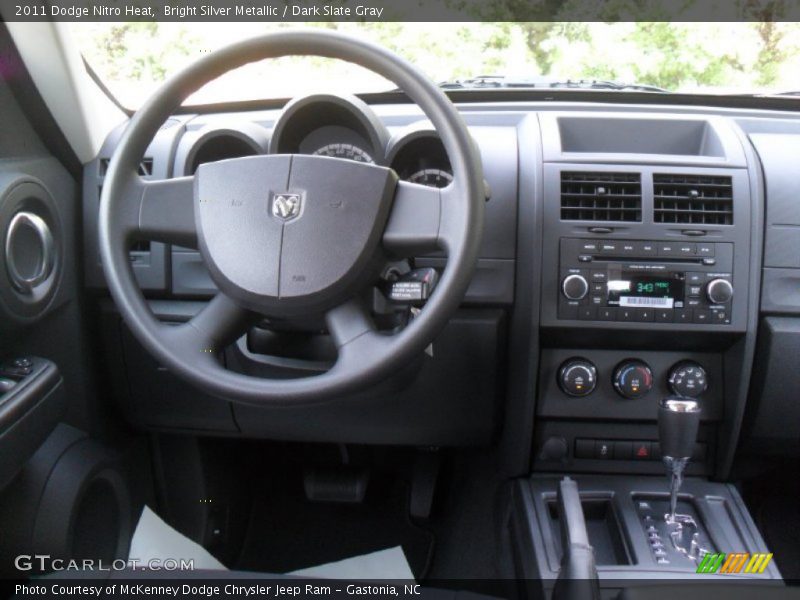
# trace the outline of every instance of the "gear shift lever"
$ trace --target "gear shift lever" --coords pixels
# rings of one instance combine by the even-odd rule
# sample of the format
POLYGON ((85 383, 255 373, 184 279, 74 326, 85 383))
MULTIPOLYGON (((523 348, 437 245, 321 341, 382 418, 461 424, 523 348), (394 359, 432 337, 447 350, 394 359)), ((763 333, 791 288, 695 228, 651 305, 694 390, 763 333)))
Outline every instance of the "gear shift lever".
POLYGON ((670 512, 666 517, 667 523, 674 523, 677 504, 678 493, 682 484, 683 472, 693 452, 699 427, 700 409, 698 403, 692 399, 676 397, 667 397, 660 402, 658 417, 659 437, 661 453, 670 478, 670 512))

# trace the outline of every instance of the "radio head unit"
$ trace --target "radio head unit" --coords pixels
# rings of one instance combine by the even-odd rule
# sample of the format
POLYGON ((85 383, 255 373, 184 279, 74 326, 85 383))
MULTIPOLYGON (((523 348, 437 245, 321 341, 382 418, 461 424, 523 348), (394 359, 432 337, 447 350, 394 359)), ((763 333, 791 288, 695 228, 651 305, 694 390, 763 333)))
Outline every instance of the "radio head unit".
POLYGON ((640 240, 585 240, 563 237, 560 242, 560 286, 558 318, 562 320, 613 321, 726 325, 731 323, 731 311, 733 296, 733 243, 701 243, 640 240))

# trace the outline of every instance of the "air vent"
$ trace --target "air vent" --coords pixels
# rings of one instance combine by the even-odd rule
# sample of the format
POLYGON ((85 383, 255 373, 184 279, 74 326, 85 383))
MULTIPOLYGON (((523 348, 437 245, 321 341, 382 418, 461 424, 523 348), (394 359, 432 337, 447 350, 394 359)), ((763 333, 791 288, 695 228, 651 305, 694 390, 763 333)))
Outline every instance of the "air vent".
MULTIPOLYGON (((153 172, 153 158, 144 158, 139 166, 138 173, 141 176, 151 176, 153 172)), ((100 176, 105 176, 107 172, 110 161, 107 157, 100 160, 100 176)))
POLYGON ((732 179, 728 176, 653 174, 654 190, 654 222, 661 223, 716 225, 733 225, 733 210, 732 179))
POLYGON ((641 203, 641 184, 640 175, 635 173, 584 172, 561 172, 561 220, 570 220, 625 222, 638 222, 642 220, 641 203))

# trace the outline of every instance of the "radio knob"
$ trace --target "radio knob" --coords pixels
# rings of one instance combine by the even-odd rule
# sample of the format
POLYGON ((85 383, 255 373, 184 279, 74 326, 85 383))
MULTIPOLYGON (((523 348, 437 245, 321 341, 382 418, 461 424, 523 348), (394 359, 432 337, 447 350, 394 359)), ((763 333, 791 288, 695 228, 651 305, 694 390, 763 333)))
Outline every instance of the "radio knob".
POLYGON ((578 397, 585 396, 591 393, 596 387, 597 372, 594 364, 586 359, 578 358, 574 358, 566 361, 559 370, 558 381, 560 387, 567 395, 578 397))
POLYGON ((706 294, 709 301, 714 304, 724 304, 730 301, 733 296, 733 288, 731 283, 724 279, 714 279, 707 284, 706 289, 706 294))
POLYGON ((708 386, 707 379, 707 374, 704 368, 696 362, 690 361, 683 361, 672 367, 668 376, 668 385, 671 391, 677 396, 694 398, 699 396, 705 392, 708 386))
POLYGON ((562 282, 562 292, 565 297, 570 300, 581 300, 586 296, 589 290, 589 286, 587 281, 582 275, 572 274, 564 278, 562 282))
POLYGON ((648 393, 651 389, 653 385, 653 376, 650 367, 642 361, 638 360, 627 360, 622 363, 615 369, 613 377, 613 385, 617 392, 622 396, 629 399, 633 399, 638 398, 648 393))

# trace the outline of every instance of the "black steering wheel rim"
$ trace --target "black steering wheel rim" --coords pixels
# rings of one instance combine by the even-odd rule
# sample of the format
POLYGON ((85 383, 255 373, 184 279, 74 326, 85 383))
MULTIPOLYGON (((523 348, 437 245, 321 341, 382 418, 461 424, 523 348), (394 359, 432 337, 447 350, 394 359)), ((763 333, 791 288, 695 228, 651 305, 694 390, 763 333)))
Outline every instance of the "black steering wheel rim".
MULTIPOLYGON (((387 50, 365 41, 333 32, 311 31, 289 31, 269 34, 239 42, 206 56, 166 82, 133 116, 116 149, 109 166, 100 203, 99 231, 101 256, 107 283, 122 317, 140 343, 173 372, 206 392, 231 400, 261 405, 290 405, 322 403, 358 391, 385 378, 424 350, 446 323, 463 299, 476 265, 483 227, 484 184, 479 154, 458 111, 437 86, 411 64, 387 50), (325 374, 298 379, 264 379, 227 371, 199 346, 216 337, 204 330, 203 322, 217 324, 230 319, 229 330, 235 330, 239 316, 229 299, 216 297, 206 310, 206 319, 196 319, 183 326, 171 327, 156 320, 137 285, 128 258, 128 245, 132 238, 130 222, 144 230, 149 205, 145 203, 156 187, 141 191, 143 183, 135 171, 148 146, 161 125, 193 91, 230 70, 254 61, 291 55, 318 56, 346 61, 365 67, 393 82, 418 104, 437 131, 452 163, 454 182, 440 198, 437 230, 433 233, 448 254, 448 264, 435 292, 419 316, 400 333, 389 337, 354 327, 363 320, 349 304, 333 312, 328 324, 340 350, 340 360, 325 374)), ((178 236, 174 243, 181 243, 185 238, 178 236)))

